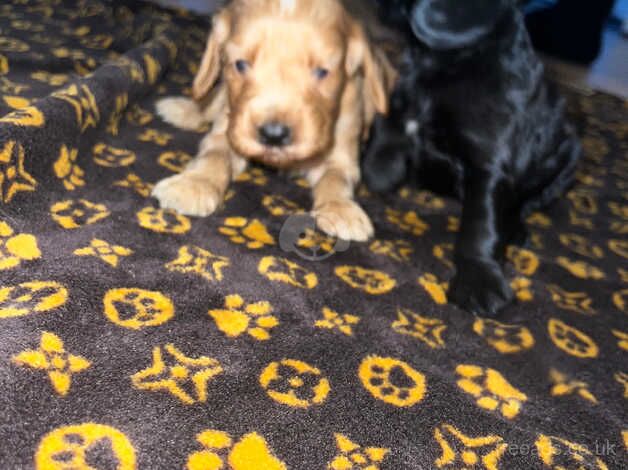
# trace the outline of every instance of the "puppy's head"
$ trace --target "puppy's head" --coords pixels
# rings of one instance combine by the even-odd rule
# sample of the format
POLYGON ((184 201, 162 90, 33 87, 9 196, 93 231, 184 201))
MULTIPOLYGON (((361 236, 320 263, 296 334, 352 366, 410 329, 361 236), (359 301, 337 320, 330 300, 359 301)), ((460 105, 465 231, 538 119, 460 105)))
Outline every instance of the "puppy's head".
POLYGON ((214 18, 214 24, 193 89, 196 99, 202 98, 221 75, 225 81, 229 94, 229 122, 228 137, 233 148, 241 155, 278 166, 284 166, 319 156, 331 147, 343 92, 348 81, 363 74, 370 106, 385 113, 387 105, 384 70, 372 52, 363 28, 350 17, 337 0, 234 0, 214 18))
POLYGON ((472 46, 492 32, 502 17, 505 11, 515 6, 517 0, 415 0, 408 11, 411 27, 416 37, 431 48, 437 50, 449 50, 472 46))

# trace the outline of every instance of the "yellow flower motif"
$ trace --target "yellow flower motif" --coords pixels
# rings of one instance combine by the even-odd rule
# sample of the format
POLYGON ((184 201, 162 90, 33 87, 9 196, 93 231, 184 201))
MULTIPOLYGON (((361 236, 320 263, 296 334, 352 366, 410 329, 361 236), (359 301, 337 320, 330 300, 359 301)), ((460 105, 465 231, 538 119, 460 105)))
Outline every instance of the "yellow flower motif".
POLYGON ((628 374, 623 372, 619 372, 614 375, 615 380, 620 384, 624 386, 624 398, 628 399, 628 374))
POLYGON ((369 247, 373 253, 386 256, 396 261, 401 262, 409 261, 414 249, 411 243, 405 240, 375 240, 369 247))
POLYGON ((149 128, 142 133, 138 136, 138 140, 145 142, 152 142, 160 146, 164 146, 168 144, 173 138, 172 134, 167 133, 158 131, 159 130, 149 128))
POLYGON ((265 186, 268 181, 266 174, 261 168, 253 167, 241 173, 235 180, 237 182, 249 182, 256 185, 261 186, 265 186))
POLYGON ((129 256, 134 252, 130 249, 116 245, 112 245, 105 241, 96 238, 91 241, 90 246, 78 249, 74 251, 74 254, 78 256, 94 256, 102 260, 113 267, 117 267, 120 257, 129 256))
POLYGON ((60 396, 66 396, 71 388, 72 378, 73 374, 79 373, 90 367, 91 363, 86 359, 80 356, 72 355, 65 351, 64 344, 60 338, 54 334, 49 332, 43 332, 41 337, 39 350, 27 350, 20 353, 13 357, 13 361, 18 365, 46 371, 54 389, 60 396))
POLYGON ((618 347, 626 351, 628 351, 628 333, 623 332, 618 330, 612 330, 613 335, 619 339, 618 343, 618 347))
POLYGON ((272 307, 269 302, 264 301, 246 304, 241 296, 236 294, 227 296, 225 300, 225 309, 220 309, 210 310, 208 313, 214 320, 218 328, 229 337, 237 337, 246 332, 252 337, 260 341, 265 341, 270 339, 270 330, 279 325, 279 320, 272 314, 272 307))
POLYGON ((238 244, 244 244, 251 249, 258 249, 275 244, 275 240, 267 231, 266 227, 259 220, 255 219, 250 221, 242 217, 233 217, 225 220, 224 225, 219 230, 220 233, 229 237, 232 242, 238 244))
POLYGON ((369 447, 363 447, 353 442, 347 437, 341 434, 335 434, 336 444, 339 451, 338 455, 329 463, 328 469, 333 470, 380 470, 380 464, 391 450, 385 448, 369 447))
POLYGON ((53 166, 54 171, 57 178, 61 179, 65 188, 69 191, 72 191, 85 185, 84 176, 84 172, 77 164, 78 149, 70 149, 64 145, 62 145, 58 158, 53 166))
POLYGON ((492 411, 498 410, 505 418, 513 419, 518 415, 523 404, 527 400, 527 396, 514 387, 497 371, 489 368, 485 369, 481 367, 473 365, 459 365, 456 369, 457 374, 461 377, 457 383, 460 388, 467 393, 475 397, 477 405, 485 409, 492 411))
POLYGON ((535 225, 542 228, 548 228, 552 226, 552 220, 546 215, 542 213, 538 212, 534 212, 526 219, 526 223, 530 225, 535 225))
POLYGON ((555 285, 548 285, 547 287, 552 295, 552 299, 558 307, 585 315, 595 315, 596 311, 592 307, 592 300, 586 293, 580 292, 568 292, 555 285))
POLYGON ((37 244, 37 240, 33 235, 27 234, 15 234, 11 227, 7 223, 0 221, 0 271, 18 267, 22 261, 31 261, 41 257, 41 253, 37 244))
POLYGON ((548 330, 550 337, 556 346, 567 353, 575 357, 588 359, 595 358, 599 355, 599 349, 595 342, 588 336, 575 328, 570 326, 555 318, 551 318, 548 322, 548 330))
POLYGON ((517 299, 521 302, 526 302, 533 301, 534 297, 532 289, 532 281, 525 277, 519 277, 511 280, 511 287, 517 299))
POLYGON ((304 210, 296 203, 280 195, 268 195, 263 198, 262 203, 267 210, 274 216, 279 217, 291 214, 300 213, 304 210))
POLYGON ((391 326, 394 331, 400 334, 411 336, 421 341, 426 344, 431 348, 435 349, 445 347, 445 343, 442 336, 447 327, 443 321, 437 318, 430 318, 421 316, 407 309, 398 308, 398 320, 393 322, 391 326))
POLYGON ((406 232, 411 233, 416 236, 421 236, 428 230, 429 226, 422 220, 419 217, 414 211, 409 211, 404 213, 388 207, 386 210, 387 219, 402 230, 406 232))
POLYGON ((443 424, 435 428, 434 433, 434 438, 442 448, 442 455, 434 462, 438 468, 467 469, 473 468, 491 470, 498 470, 500 457, 502 457, 508 446, 500 436, 493 435, 478 437, 470 437, 465 435, 453 426, 447 424, 443 424))
POLYGON ((114 182, 113 185, 115 186, 133 189, 135 192, 144 197, 149 197, 153 189, 153 185, 144 181, 137 175, 133 173, 129 173, 125 179, 114 182))
POLYGON ((89 127, 96 127, 100 120, 100 112, 95 98, 92 92, 87 85, 83 84, 79 85, 73 84, 66 88, 50 95, 71 105, 75 112, 77 125, 83 133, 89 127))
POLYGON ((181 151, 168 151, 161 154, 158 158, 158 164, 162 166, 167 169, 176 173, 180 173, 187 165, 192 160, 192 156, 185 152, 181 151))
POLYGON ((7 141, 3 147, 0 147, 0 202, 9 203, 18 192, 23 191, 35 191, 37 184, 36 180, 24 169, 25 152, 22 145, 14 141, 7 141))
POLYGON ((196 358, 186 356, 172 344, 168 344, 163 347, 154 347, 153 352, 153 364, 147 368, 138 372, 131 377, 133 385, 140 390, 159 391, 167 391, 186 405, 190 405, 201 402, 206 402, 208 397, 207 390, 207 385, 210 380, 224 371, 218 360, 204 356, 196 358))
POLYGON ((51 217, 62 227, 68 229, 74 229, 95 223, 109 216, 110 214, 105 205, 93 203, 87 200, 81 199, 77 200, 68 200, 56 203, 51 206, 51 217))
POLYGON ((551 396, 562 396, 576 394, 585 399, 595 404, 599 403, 598 402, 595 396, 588 390, 588 384, 582 381, 572 380, 566 375, 557 370, 552 368, 549 374, 550 381, 554 384, 551 389, 551 396))
POLYGON ((418 283, 426 290, 433 300, 433 301, 439 305, 447 304, 447 296, 448 282, 440 282, 436 276, 430 273, 426 273, 418 279, 418 283))
POLYGON ((600 280, 605 278, 605 274, 598 268, 583 261, 573 261, 565 257, 557 257, 556 260, 558 265, 570 272, 572 275, 581 279, 587 279, 600 280))
POLYGON ((189 245, 190 246, 183 246, 179 251, 178 257, 174 260, 166 264, 166 268, 171 271, 187 274, 189 273, 199 275, 209 281, 221 281, 223 278, 222 270, 231 264, 228 258, 216 255, 208 251, 198 247, 189 245))
POLYGON ((186 470, 218 470, 227 468, 225 464, 227 463, 230 470, 287 470, 286 465, 275 456, 263 437, 254 432, 245 435, 235 443, 228 433, 216 430, 208 430, 200 433, 195 437, 205 450, 194 452, 188 457, 186 470), (217 452, 229 451, 224 460, 217 452))
POLYGON ((575 469, 608 470, 606 464, 584 446, 553 436, 548 436, 540 434, 535 444, 540 458, 542 462, 553 470, 575 469))
POLYGON ((353 333, 352 325, 358 324, 361 318, 355 315, 345 314, 342 315, 324 306, 323 311, 323 315, 324 319, 316 321, 315 326, 319 328, 332 329, 337 329, 344 334, 352 337, 353 333))

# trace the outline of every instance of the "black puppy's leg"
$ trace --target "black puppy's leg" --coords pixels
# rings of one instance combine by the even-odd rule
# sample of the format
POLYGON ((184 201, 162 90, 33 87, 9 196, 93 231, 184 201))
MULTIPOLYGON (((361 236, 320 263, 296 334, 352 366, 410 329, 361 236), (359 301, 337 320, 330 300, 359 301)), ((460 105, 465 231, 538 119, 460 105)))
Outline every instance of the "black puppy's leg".
POLYGON ((489 171, 470 168, 465 177, 462 222, 455 249, 455 263, 457 271, 451 283, 448 296, 451 301, 466 310, 476 315, 493 316, 513 299, 513 293, 503 273, 499 260, 503 259, 506 244, 508 240, 508 226, 514 209, 512 188, 506 179, 494 170, 489 171))

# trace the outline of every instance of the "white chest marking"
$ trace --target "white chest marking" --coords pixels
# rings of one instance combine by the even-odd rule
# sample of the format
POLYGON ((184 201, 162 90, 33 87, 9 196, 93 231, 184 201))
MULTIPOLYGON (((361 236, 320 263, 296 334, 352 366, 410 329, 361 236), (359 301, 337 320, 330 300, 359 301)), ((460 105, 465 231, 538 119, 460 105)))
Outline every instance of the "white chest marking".
POLYGON ((296 8, 296 5, 298 0, 280 0, 280 12, 283 13, 288 14, 293 13, 296 8))

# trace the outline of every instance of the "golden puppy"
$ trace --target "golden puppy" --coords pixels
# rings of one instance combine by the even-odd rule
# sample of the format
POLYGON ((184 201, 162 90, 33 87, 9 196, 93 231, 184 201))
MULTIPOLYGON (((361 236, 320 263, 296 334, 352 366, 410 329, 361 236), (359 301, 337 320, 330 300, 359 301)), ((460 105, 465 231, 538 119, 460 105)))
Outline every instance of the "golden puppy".
POLYGON ((359 180, 359 146, 376 112, 386 113, 388 93, 394 81, 394 72, 381 52, 370 43, 364 24, 355 13, 361 10, 355 3, 336 0, 233 0, 214 17, 212 30, 193 87, 194 101, 183 98, 167 98, 157 103, 158 112, 166 121, 184 128, 197 128, 202 122, 213 121, 212 130, 202 141, 198 155, 181 174, 163 180, 155 186, 153 193, 162 206, 193 216, 207 216, 214 212, 221 202, 231 180, 246 168, 247 160, 256 160, 275 167, 302 171, 313 188, 313 214, 319 227, 328 234, 349 240, 365 241, 374 233, 369 217, 353 199, 354 188, 359 180))

